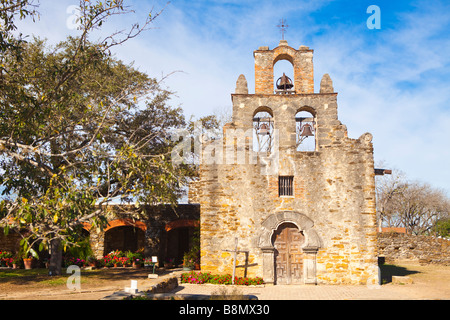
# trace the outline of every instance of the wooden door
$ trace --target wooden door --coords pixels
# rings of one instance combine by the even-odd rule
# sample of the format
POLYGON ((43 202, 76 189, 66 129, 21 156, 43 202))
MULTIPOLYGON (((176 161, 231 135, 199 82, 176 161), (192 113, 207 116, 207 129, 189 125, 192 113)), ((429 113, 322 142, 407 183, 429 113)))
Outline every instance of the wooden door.
POLYGON ((273 238, 275 250, 275 278, 276 284, 302 284, 303 256, 302 248, 304 241, 304 237, 303 235, 294 224, 283 224, 274 234, 273 238))

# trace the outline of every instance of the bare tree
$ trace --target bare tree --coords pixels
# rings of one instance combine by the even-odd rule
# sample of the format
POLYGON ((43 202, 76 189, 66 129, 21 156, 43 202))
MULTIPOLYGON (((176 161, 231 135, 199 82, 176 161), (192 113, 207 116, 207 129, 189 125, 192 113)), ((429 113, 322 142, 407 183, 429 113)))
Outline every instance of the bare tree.
MULTIPOLYGON (((382 226, 393 227, 398 227, 401 225, 401 221, 394 212, 393 205, 398 202, 398 197, 403 191, 406 181, 404 173, 398 170, 393 170, 392 175, 378 176, 376 178, 376 194, 377 218, 379 230, 380 232, 382 226)), ((383 168, 384 165, 378 166, 383 168)))
POLYGON ((404 226, 413 234, 429 234, 431 230, 438 220, 450 216, 450 202, 442 190, 436 189, 427 184, 417 182, 413 182, 406 185, 403 191, 399 196, 399 200, 394 207, 396 212, 398 213, 404 226))
POLYGON ((412 234, 430 234, 438 221, 446 219, 450 216, 450 201, 444 191, 432 187, 428 184, 415 181, 408 181, 402 172, 394 170, 392 176, 386 176, 377 178, 377 185, 376 189, 377 197, 377 211, 379 226, 394 227, 404 227, 412 234))

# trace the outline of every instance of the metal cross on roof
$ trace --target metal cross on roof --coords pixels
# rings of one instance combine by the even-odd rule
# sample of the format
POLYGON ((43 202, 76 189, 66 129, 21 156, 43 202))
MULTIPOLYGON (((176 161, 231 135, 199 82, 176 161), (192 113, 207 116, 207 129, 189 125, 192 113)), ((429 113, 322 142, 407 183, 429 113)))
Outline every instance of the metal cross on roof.
POLYGON ((284 40, 284 35, 286 31, 289 26, 289 25, 286 24, 287 21, 285 19, 282 19, 281 18, 279 26, 278 24, 277 27, 280 28, 282 35, 282 40, 284 40))

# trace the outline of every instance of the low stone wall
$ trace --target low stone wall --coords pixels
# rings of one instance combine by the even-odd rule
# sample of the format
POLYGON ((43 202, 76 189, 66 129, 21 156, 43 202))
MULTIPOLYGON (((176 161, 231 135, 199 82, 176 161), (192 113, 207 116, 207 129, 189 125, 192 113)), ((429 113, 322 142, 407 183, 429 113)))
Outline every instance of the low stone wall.
POLYGON ((414 260, 426 264, 438 264, 450 266, 450 240, 428 236, 420 236, 410 235, 392 232, 386 233, 378 233, 378 253, 380 257, 385 257, 385 261, 388 263, 403 260, 414 260))
POLYGON ((178 287, 178 276, 174 276, 163 280, 159 282, 155 285, 149 290, 146 292, 149 294, 153 294, 168 293, 172 291, 176 288, 178 287))

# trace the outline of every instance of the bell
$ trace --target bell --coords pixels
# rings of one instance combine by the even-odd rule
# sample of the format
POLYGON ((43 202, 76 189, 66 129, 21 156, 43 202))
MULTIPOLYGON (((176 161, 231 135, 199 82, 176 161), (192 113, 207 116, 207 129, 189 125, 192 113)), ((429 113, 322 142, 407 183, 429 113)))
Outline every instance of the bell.
POLYGON ((267 124, 263 123, 260 128, 259 131, 259 135, 269 135, 270 131, 269 132, 269 128, 267 124))
POLYGON ((294 86, 290 78, 285 75, 285 73, 283 73, 283 76, 277 80, 277 89, 282 90, 288 90, 293 88, 294 86))
POLYGON ((308 124, 305 124, 302 129, 302 131, 300 135, 300 136, 305 137, 309 137, 314 136, 312 126, 308 124))

